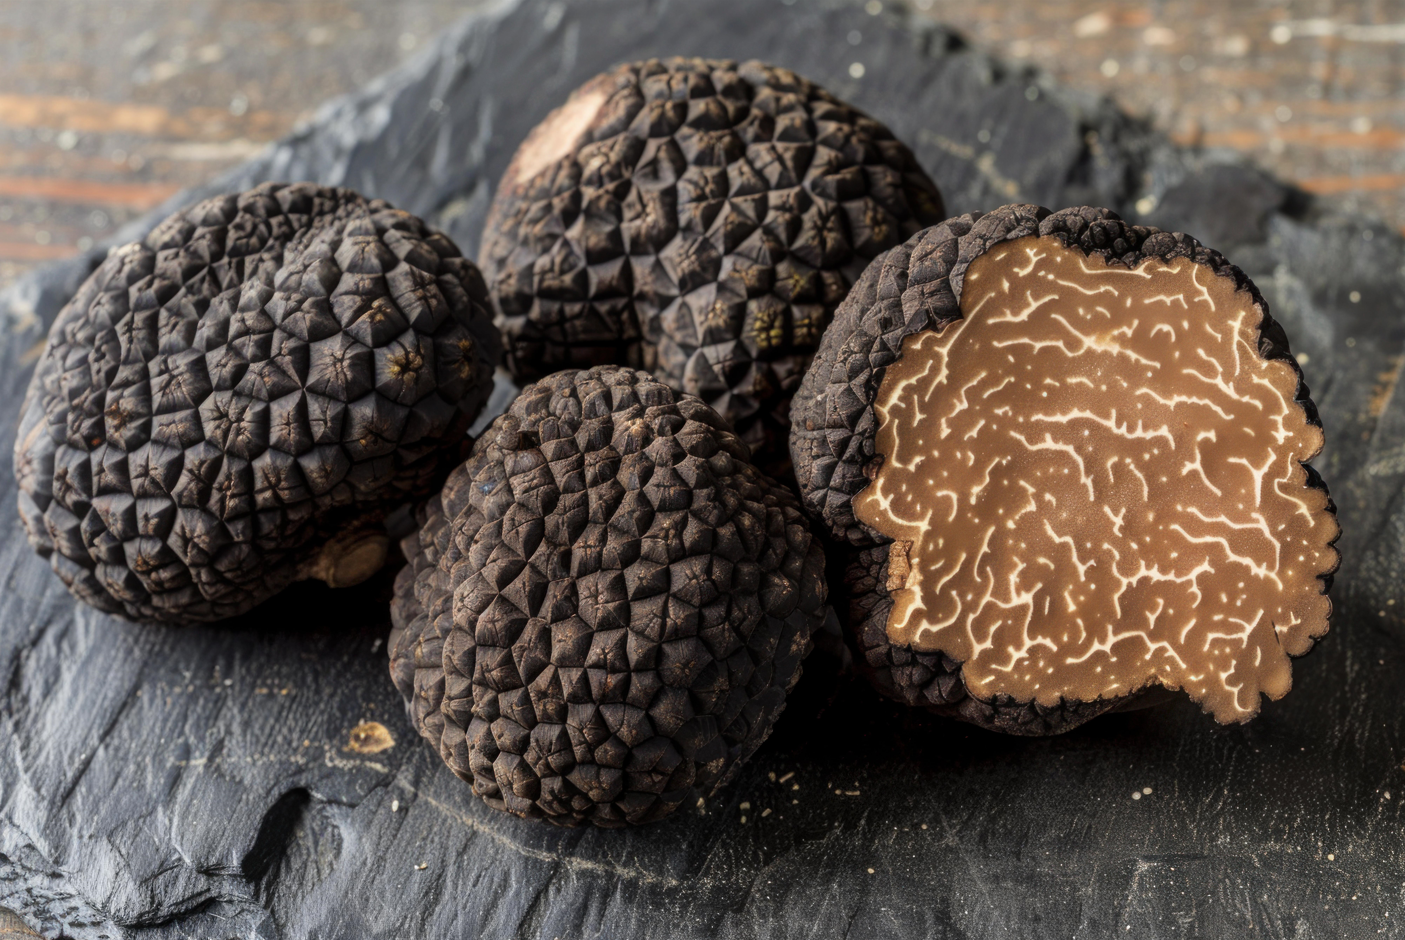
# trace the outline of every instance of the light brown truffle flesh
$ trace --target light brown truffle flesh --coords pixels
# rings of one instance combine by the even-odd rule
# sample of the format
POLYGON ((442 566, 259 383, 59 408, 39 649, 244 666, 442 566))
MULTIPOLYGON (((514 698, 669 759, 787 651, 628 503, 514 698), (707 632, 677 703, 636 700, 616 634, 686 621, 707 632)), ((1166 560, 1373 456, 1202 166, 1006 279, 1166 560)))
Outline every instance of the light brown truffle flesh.
POLYGON ((1280 698, 1291 686, 1290 657, 1303 654, 1327 629, 1330 606, 1319 577, 1335 569, 1337 525, 1323 490, 1309 486, 1305 462, 1322 450, 1323 434, 1294 400, 1297 378, 1291 366, 1259 355, 1260 312, 1249 293, 1187 258, 1122 267, 1066 247, 1055 237, 1027 237, 997 245, 969 265, 961 292, 962 320, 908 337, 879 389, 877 449, 885 458, 871 485, 854 501, 857 518, 897 542, 889 553, 890 640, 920 651, 939 651, 962 663, 963 682, 978 699, 1003 695, 1044 704, 1115 699, 1154 684, 1185 691, 1221 722, 1244 720, 1259 712, 1260 694, 1280 698))

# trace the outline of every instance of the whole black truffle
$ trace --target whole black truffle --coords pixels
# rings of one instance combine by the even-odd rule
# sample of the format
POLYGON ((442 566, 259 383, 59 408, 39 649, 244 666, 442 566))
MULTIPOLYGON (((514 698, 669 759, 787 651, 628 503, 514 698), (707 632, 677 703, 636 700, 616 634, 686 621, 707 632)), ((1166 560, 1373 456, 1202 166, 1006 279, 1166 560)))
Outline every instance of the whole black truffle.
POLYGON ((646 368, 675 389, 704 398, 731 422, 763 468, 780 476, 788 470, 788 404, 831 316, 868 260, 943 217, 942 199, 909 150, 882 125, 792 72, 760 63, 674 58, 621 65, 581 87, 526 138, 504 176, 489 214, 481 255, 505 339, 509 369, 522 381, 562 368, 612 363, 646 368))
POLYGON ((601 367, 559 373, 527 387, 506 414, 496 420, 421 514, 421 530, 402 544, 410 563, 396 581, 390 649, 392 676, 407 701, 413 722, 451 768, 495 808, 564 825, 616 826, 649 822, 717 790, 768 735, 827 611, 823 553, 791 493, 752 467, 745 447, 709 406, 632 369, 601 367))
POLYGON ((380 567, 389 542, 379 522, 386 511, 411 498, 429 495, 463 453, 467 427, 486 401, 500 348, 480 274, 448 240, 416 217, 345 189, 267 184, 240 194, 210 199, 166 219, 143 240, 113 251, 59 314, 30 385, 15 451, 21 517, 33 545, 78 597, 103 610, 146 621, 210 621, 244 612, 299 578, 320 578, 335 586, 360 581, 380 567))
POLYGON ((850 552, 842 606, 863 666, 884 693, 996 729, 1024 734, 1059 732, 1157 688, 1182 689, 1221 722, 1244 721, 1291 687, 1291 658, 1305 654, 1328 629, 1330 584, 1338 563, 1336 511, 1319 476, 1307 463, 1324 445, 1321 424, 1283 331, 1244 272, 1188 236, 1128 225, 1106 209, 1078 208, 1055 212, 1025 204, 947 220, 874 261, 841 307, 795 400, 792 452, 805 506, 850 552))

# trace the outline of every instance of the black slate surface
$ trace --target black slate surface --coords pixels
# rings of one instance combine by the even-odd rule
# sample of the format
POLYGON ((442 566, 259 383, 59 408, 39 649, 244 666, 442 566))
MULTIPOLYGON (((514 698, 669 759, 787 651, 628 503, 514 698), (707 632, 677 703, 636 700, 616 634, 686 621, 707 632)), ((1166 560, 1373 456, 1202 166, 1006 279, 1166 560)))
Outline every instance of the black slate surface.
MULTIPOLYGON (((0 900, 49 935, 81 938, 820 937, 1039 938, 1405 937, 1405 769, 1401 571, 1405 550, 1405 395, 1394 388, 1405 354, 1405 243, 1382 223, 1340 215, 1231 160, 1180 152, 1105 102, 1082 98, 965 48, 942 30, 923 31, 855 8, 766 1, 522 0, 457 26, 410 65, 323 109, 309 126, 231 175, 176 203, 270 178, 352 185, 436 220, 472 254, 492 187, 520 138, 574 86, 613 62, 662 53, 764 58, 797 69, 878 116, 910 143, 957 213, 1012 201, 1107 204, 1138 220, 1184 229, 1226 252, 1252 275, 1295 342, 1328 430, 1328 451, 1317 461, 1341 508, 1343 562, 1333 634, 1296 669, 1296 689, 1250 725, 1222 729, 1188 703, 1104 718, 1056 740, 1004 739, 888 705, 817 657, 777 731, 737 783, 701 810, 638 832, 561 831, 504 817, 481 805, 410 730, 384 667, 389 577, 343 593, 304 587, 238 621, 207 630, 135 627, 76 605, 21 536, 8 473, 0 483, 0 900), (358 722, 381 721, 396 745, 368 755, 347 746, 358 722)), ((18 405, 47 323, 98 256, 49 268, 0 296, 0 453, 9 454, 18 405)))

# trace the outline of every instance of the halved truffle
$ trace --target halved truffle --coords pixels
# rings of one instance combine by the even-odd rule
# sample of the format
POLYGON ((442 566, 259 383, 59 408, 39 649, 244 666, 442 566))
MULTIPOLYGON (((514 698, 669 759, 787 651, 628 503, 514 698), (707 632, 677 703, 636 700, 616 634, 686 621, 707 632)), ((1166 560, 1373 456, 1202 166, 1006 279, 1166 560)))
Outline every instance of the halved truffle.
POLYGON ((883 692, 1006 731, 1036 734, 1064 730, 1156 686, 1184 690, 1220 722, 1244 721, 1291 686, 1290 658, 1304 654, 1328 630, 1329 588, 1337 563, 1335 509, 1320 478, 1307 463, 1324 446, 1321 425, 1285 335, 1244 273, 1188 236, 1129 226, 1108 210, 1012 207, 950 219, 873 262, 837 315, 796 400, 792 449, 806 507, 852 549, 847 582, 849 621, 863 663, 883 692))
POLYGON ((58 315, 29 387, 14 455, 21 515, 31 542, 78 597, 96 607, 142 621, 211 621, 244 612, 299 578, 319 578, 335 586, 361 581, 380 567, 390 543, 380 522, 387 510, 433 491, 466 450, 465 431, 490 394, 500 347, 481 276, 448 239, 412 215, 344 189, 267 183, 242 194, 212 198, 167 218, 143 240, 113 251, 58 315))
POLYGON ((509 367, 519 380, 532 380, 557 369, 612 363, 646 368, 675 389, 700 396, 732 423, 763 468, 778 475, 788 471, 788 406, 825 326, 868 260, 944 217, 940 194, 909 152, 885 127, 795 73, 756 62, 674 58, 621 65, 582 86, 527 137, 504 175, 489 214, 480 254, 499 314, 509 367))
POLYGON ((491 805, 523 817, 609 827, 650 822, 717 790, 767 737, 827 611, 823 553, 793 495, 751 466, 746 448, 709 406, 630 368, 603 367, 558 373, 530 386, 490 428, 421 514, 421 529, 402 543, 409 564, 396 581, 390 654, 392 676, 405 698, 414 724, 453 770, 491 805))

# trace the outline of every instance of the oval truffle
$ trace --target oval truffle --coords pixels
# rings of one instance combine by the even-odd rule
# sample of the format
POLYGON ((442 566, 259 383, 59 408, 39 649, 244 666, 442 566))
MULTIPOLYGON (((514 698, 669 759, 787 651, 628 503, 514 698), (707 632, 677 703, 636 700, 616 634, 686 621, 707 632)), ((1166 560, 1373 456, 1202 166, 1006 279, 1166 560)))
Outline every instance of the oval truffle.
POLYGON ((480 273, 445 236, 383 201, 309 184, 265 184, 247 192, 210 199, 170 216, 141 241, 113 250, 57 317, 29 387, 14 456, 21 515, 31 542, 78 597, 100 609, 143 621, 210 621, 243 613, 299 578, 318 578, 336 586, 358 582, 381 567, 389 542, 380 521, 389 509, 432 492, 464 451, 466 429, 487 400, 500 347, 480 273))
POLYGON ((823 553, 793 495, 750 465, 746 448, 709 406, 632 369, 602 367, 556 374, 526 388, 421 513, 421 529, 402 543, 409 564, 396 581, 390 654, 392 676, 406 699, 413 723, 452 769, 495 808, 564 825, 618 826, 653 821, 716 791, 768 736, 827 610, 823 553))
POLYGON ((884 126, 792 72, 758 63, 675 58, 622 65, 587 83, 531 133, 508 168, 490 210, 481 252, 514 376, 528 381, 559 368, 614 363, 646 368, 675 389, 703 397, 731 422, 766 471, 787 473, 788 404, 833 312, 869 259, 943 217, 941 196, 910 153, 884 126))
POLYGON ((1338 562, 1334 506, 1308 461, 1323 448, 1323 432, 1285 337, 1243 272, 1187 237, 1128 226, 1106 210, 1013 207, 947 221, 875 262, 839 314, 796 403, 795 457, 807 505, 852 546, 850 608, 858 645, 880 688, 906 701, 925 704, 992 726, 1029 733, 1066 728, 1156 686, 1184 690, 1222 723, 1247 719, 1291 688, 1290 658, 1306 653, 1328 627, 1328 585, 1338 562))

